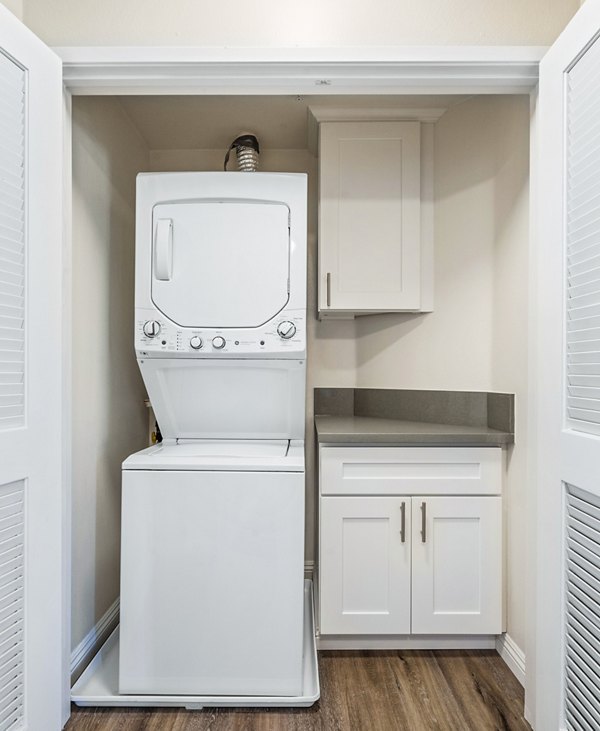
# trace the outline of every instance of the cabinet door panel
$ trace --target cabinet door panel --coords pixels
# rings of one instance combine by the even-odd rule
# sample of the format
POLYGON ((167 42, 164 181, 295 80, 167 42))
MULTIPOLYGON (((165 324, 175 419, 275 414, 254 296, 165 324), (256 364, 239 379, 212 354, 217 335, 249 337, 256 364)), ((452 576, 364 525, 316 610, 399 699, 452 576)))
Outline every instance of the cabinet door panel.
POLYGON ((411 551, 410 530, 411 515, 410 498, 336 498, 321 499, 320 560, 320 634, 406 634, 410 632, 410 555, 411 551), (404 532, 403 527, 403 504, 404 508, 404 532))
POLYGON ((502 608, 501 497, 414 497, 412 501, 413 521, 412 634, 496 634, 502 632, 502 608))
POLYGON ((418 122, 344 122, 320 124, 320 219, 319 241, 320 253, 320 309, 356 311, 420 309, 420 127, 418 122))

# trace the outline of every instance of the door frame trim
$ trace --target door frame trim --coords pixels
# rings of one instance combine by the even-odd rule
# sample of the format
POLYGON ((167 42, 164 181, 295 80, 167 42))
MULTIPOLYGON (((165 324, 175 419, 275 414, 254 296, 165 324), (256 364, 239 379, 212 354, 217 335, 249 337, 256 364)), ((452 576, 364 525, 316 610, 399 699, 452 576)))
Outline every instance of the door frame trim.
POLYGON ((127 47, 59 47, 53 48, 62 59, 65 86, 74 94, 245 94, 415 94, 494 94, 527 93, 537 84, 539 63, 547 48, 536 46, 415 46, 323 48, 127 47))
MULTIPOLYGON (((62 424, 64 429, 63 452, 64 478, 63 508, 64 528, 63 556, 65 611, 63 630, 64 716, 65 723, 70 713, 69 673, 71 657, 70 638, 71 599, 70 594, 71 548, 71 472, 70 467, 72 434, 71 413, 72 399, 71 376, 72 311, 71 290, 72 233, 71 204, 73 190, 71 172, 72 126, 71 95, 260 95, 308 94, 312 95, 361 94, 445 94, 449 95, 470 94, 535 94, 539 73, 539 64, 547 49, 536 46, 394 46, 390 47, 305 48, 135 47, 57 47, 53 49, 62 59, 65 91, 64 178, 64 248, 63 341, 64 355, 62 424)), ((535 713, 535 675, 528 671, 527 695, 531 694, 528 717, 535 713)), ((536 396, 530 392, 529 409, 535 414, 536 396)), ((530 440, 535 436, 535 419, 530 419, 530 440)), ((528 489, 535 504, 535 480, 528 489)), ((533 651, 527 646, 528 657, 534 669, 533 651)), ((532 306, 529 321, 535 325, 535 310, 532 306)), ((532 171, 538 163, 533 153, 531 159, 532 171)), ((534 179, 532 175, 531 206, 534 200, 534 179)), ((532 126, 532 154, 535 148, 534 131, 532 126)), ((535 341, 530 347, 530 357, 535 353, 535 341)), ((531 252, 537 246, 532 235, 531 252)), ((535 546, 535 534, 530 542, 535 546)))

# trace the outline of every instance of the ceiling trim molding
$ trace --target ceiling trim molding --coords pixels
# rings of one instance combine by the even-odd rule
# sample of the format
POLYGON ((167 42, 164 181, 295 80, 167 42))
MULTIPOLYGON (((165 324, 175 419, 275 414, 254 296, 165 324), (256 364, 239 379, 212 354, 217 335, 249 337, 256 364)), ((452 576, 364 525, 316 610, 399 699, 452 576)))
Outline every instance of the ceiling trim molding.
POLYGON ((516 46, 439 46, 431 47, 404 47, 350 48, 292 48, 82 47, 63 47, 54 49, 62 59, 65 86, 73 94, 241 94, 249 95, 270 94, 481 94, 528 93, 537 84, 539 63, 546 49, 542 47, 516 46))

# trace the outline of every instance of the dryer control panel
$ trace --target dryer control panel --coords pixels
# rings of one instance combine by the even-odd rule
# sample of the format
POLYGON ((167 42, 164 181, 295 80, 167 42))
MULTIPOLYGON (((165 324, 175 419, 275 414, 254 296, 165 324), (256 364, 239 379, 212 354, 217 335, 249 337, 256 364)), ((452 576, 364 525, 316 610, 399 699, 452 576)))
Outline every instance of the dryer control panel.
POLYGON ((306 344, 306 316, 304 311, 284 309, 281 313, 263 326, 243 329, 229 328, 214 329, 208 328, 184 328, 172 322, 156 309, 137 309, 135 325, 135 347, 138 357, 162 357, 225 358, 232 357, 305 358, 306 344))

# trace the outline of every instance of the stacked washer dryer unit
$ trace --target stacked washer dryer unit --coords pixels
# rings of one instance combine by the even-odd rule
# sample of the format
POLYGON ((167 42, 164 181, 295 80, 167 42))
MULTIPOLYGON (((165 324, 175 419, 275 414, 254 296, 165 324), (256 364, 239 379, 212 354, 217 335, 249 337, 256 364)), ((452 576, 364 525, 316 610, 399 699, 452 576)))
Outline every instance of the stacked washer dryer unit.
POLYGON ((135 346, 138 362, 164 441, 130 457, 123 464, 121 613, 119 681, 120 694, 220 695, 227 696, 300 696, 303 672, 305 355, 306 351, 306 176, 298 174, 245 173, 162 173, 137 176, 135 346))

